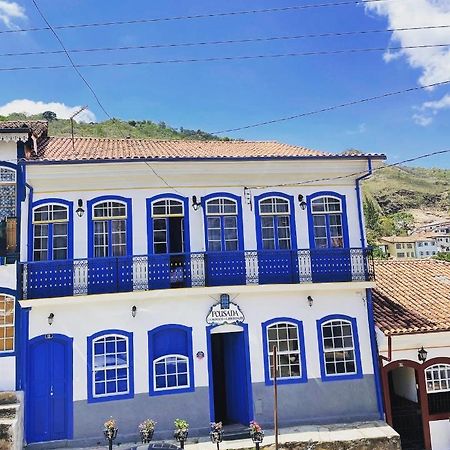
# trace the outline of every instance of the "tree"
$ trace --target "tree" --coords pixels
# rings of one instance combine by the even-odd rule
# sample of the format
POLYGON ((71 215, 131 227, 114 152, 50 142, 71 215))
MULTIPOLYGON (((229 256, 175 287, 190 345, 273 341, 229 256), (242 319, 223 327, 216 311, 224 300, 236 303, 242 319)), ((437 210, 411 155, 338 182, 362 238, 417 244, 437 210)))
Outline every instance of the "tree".
POLYGON ((365 198, 363 206, 364 213, 366 225, 368 229, 375 232, 379 232, 380 228, 380 214, 373 200, 368 198, 365 198))
POLYGON ((433 258, 438 260, 442 260, 445 261, 450 262, 450 252, 438 252, 433 258))
POLYGON ((42 115, 44 119, 50 122, 57 120, 57 116, 55 112, 51 111, 44 111, 42 115))

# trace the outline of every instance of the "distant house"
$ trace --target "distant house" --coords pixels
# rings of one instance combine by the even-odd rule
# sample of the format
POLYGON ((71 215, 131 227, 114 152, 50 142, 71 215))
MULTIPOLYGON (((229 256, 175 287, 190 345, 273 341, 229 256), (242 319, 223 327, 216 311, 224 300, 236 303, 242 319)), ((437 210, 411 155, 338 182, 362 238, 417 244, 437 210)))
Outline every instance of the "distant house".
POLYGON ((427 260, 393 261, 375 261, 376 287, 373 291, 373 300, 385 406, 386 420, 401 435, 403 448, 419 448, 429 450, 450 450, 450 263, 431 259, 427 260))
POLYGON ((388 258, 397 259, 411 259, 416 257, 416 251, 415 238, 411 236, 390 236, 388 237, 383 237, 379 239, 379 245, 388 258))
POLYGON ((437 243, 436 238, 432 233, 423 233, 423 234, 411 236, 412 237, 416 236, 415 247, 416 258, 429 258, 435 255, 440 251, 437 243))
POLYGON ((418 227, 413 231, 415 232, 425 232, 430 231, 435 233, 446 234, 450 236, 450 220, 443 220, 445 221, 440 221, 434 222, 418 227))

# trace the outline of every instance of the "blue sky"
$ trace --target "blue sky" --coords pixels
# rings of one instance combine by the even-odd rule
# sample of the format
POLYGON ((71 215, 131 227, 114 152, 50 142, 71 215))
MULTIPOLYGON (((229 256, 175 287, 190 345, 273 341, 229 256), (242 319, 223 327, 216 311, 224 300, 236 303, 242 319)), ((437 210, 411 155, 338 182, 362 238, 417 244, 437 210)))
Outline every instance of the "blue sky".
MULTIPOLYGON (((254 60, 91 68, 81 69, 112 116, 124 119, 147 119, 166 122, 172 126, 206 130, 211 132, 304 112, 382 93, 450 79, 450 49, 408 50, 390 57, 382 52, 254 60)), ((68 49, 131 45, 219 40, 400 27, 450 24, 450 8, 447 0, 389 0, 382 4, 345 6, 194 20, 165 21, 148 24, 104 27, 57 31, 68 49)), ((421 91, 295 120, 228 134, 232 137, 254 140, 276 140, 334 152, 351 148, 386 153, 392 162, 428 152, 450 148, 450 85, 428 91, 421 91)), ((320 50, 426 44, 450 43, 450 29, 443 30, 369 34, 357 36, 316 38, 272 42, 73 54, 76 63, 113 62, 301 52, 320 50)), ((322 0, 230 0, 226 1, 182 0, 123 1, 37 0, 52 25, 187 15, 317 3, 322 0)), ((87 105, 98 121, 106 118, 83 83, 71 69, 1 72, 0 114, 11 110, 10 102, 27 99, 32 102, 15 102, 23 111, 34 112, 45 107, 33 102, 59 103, 60 117, 78 105, 87 105)), ((30 0, 0 0, 0 30, 45 26, 30 0)), ((0 34, 0 53, 60 49, 50 31, 0 34)), ((0 67, 67 64, 64 54, 38 56, 0 57, 0 67)), ((450 168, 450 159, 450 154, 422 161, 418 164, 450 168)))

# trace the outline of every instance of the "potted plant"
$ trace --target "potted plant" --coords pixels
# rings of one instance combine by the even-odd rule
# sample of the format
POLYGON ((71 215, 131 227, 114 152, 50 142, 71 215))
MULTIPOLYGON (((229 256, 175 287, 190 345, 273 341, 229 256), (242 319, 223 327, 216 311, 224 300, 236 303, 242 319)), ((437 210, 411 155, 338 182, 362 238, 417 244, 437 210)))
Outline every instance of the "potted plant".
POLYGON ((103 432, 105 437, 108 441, 110 450, 112 449, 112 444, 113 440, 115 440, 117 436, 118 430, 116 423, 116 422, 112 417, 104 423, 104 427, 103 432))
POLYGON ((187 439, 189 431, 189 426, 188 422, 182 419, 175 419, 174 424, 175 427, 174 434, 175 439, 179 442, 182 449, 184 448, 184 443, 187 439))
POLYGON ((141 437, 142 443, 148 443, 152 440, 156 423, 157 422, 151 419, 147 419, 140 423, 138 427, 141 437))
POLYGON ((250 435, 253 441, 257 446, 258 447, 260 443, 262 443, 264 435, 264 432, 259 424, 255 421, 251 421, 249 425, 250 433, 250 435))
POLYGON ((219 442, 220 444, 223 440, 223 427, 222 422, 212 422, 210 425, 210 436, 211 442, 217 444, 217 448, 219 448, 219 442))

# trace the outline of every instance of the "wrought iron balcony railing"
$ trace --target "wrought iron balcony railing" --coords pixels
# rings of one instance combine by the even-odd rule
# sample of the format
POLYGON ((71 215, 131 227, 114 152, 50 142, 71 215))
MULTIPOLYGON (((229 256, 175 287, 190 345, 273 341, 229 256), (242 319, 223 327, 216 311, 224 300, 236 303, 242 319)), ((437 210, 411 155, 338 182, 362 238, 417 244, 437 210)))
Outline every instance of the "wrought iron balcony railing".
POLYGON ((365 281, 374 279, 373 259, 370 249, 351 248, 345 249, 277 250, 164 254, 34 262, 21 263, 23 283, 23 299, 29 299, 94 294, 125 292, 186 287, 301 283, 365 281))

